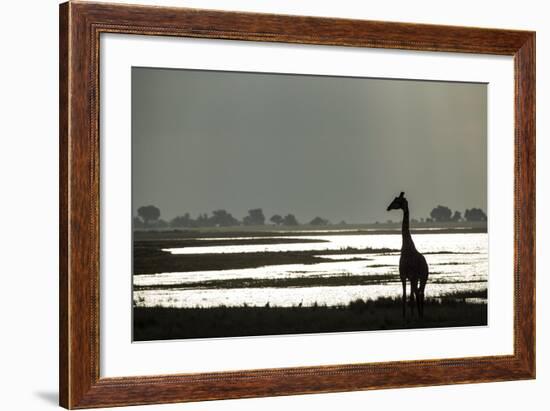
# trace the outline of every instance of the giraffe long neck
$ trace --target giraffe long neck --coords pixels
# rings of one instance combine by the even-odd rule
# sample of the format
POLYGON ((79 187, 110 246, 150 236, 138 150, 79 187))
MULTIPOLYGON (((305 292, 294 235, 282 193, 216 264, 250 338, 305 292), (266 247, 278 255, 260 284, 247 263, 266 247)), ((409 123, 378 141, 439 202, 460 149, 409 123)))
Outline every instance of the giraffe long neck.
POLYGON ((407 204, 403 209, 402 233, 402 249, 416 249, 410 233, 409 224, 409 210, 407 204))

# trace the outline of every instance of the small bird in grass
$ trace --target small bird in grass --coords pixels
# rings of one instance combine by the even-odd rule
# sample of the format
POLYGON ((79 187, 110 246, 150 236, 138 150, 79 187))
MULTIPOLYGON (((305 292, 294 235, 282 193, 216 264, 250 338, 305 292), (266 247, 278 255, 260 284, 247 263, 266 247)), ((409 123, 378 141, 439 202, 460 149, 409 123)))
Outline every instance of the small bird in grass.
POLYGON ((269 302, 267 302, 265 306, 265 308, 269 308, 270 306, 269 302))

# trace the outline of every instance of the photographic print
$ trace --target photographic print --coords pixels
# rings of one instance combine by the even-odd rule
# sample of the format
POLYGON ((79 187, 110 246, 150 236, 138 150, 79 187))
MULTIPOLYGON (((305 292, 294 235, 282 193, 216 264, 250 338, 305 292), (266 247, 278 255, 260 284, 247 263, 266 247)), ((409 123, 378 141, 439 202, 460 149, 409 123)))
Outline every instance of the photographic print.
POLYGON ((132 119, 133 341, 478 326, 487 326, 488 272, 487 194, 487 84, 481 83, 132 67, 132 119))

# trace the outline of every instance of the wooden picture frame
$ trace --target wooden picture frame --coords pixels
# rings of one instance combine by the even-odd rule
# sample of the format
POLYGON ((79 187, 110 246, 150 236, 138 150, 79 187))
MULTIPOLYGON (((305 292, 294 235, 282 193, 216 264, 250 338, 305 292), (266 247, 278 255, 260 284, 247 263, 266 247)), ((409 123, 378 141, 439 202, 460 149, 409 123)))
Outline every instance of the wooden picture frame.
POLYGON ((60 405, 67 408, 84 408, 329 392, 527 379, 535 378, 535 32, 337 19, 212 11, 176 8, 69 2, 60 5, 60 340, 60 405), (476 53, 513 56, 515 76, 514 281, 514 355, 432 360, 423 360, 360 364, 169 375, 146 377, 100 378, 99 365, 99 242, 99 55, 101 33, 124 33, 128 34, 259 41, 446 52, 476 53))

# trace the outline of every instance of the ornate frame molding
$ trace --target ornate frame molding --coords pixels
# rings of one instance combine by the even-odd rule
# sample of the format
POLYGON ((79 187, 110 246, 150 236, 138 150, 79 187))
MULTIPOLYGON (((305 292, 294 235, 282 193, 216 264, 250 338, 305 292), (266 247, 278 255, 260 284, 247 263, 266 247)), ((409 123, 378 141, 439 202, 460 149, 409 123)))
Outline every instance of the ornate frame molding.
POLYGON ((60 405, 67 408, 84 408, 312 393, 528 379, 535 378, 535 32, 307 17, 212 11, 192 9, 77 2, 60 4, 60 405), (142 377, 100 378, 99 367, 99 104, 99 54, 101 33, 114 33, 263 41, 431 51, 494 54, 513 56, 515 63, 515 158, 514 355, 450 359, 256 370, 142 377))

